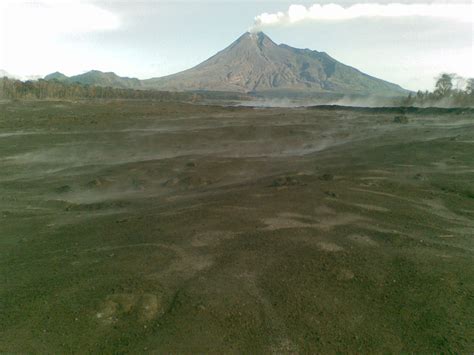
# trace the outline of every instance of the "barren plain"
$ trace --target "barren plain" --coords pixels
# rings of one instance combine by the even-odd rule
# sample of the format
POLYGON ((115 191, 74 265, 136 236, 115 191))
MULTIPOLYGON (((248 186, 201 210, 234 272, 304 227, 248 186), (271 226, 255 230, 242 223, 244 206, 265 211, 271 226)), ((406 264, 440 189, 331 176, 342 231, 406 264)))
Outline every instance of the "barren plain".
POLYGON ((141 353, 234 353, 351 352, 470 353, 474 347, 474 111, 465 109, 359 109, 335 107, 279 108, 224 107, 147 101, 74 102, 7 102, 0 103, 0 352, 25 353, 141 353))

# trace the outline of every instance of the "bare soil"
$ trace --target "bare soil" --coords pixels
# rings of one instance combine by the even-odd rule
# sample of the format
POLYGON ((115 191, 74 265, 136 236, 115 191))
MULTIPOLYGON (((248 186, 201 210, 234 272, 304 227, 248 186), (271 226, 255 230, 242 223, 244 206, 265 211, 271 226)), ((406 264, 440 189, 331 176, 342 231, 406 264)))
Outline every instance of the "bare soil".
POLYGON ((474 112, 467 110, 403 110, 404 124, 397 123, 398 109, 357 109, 339 108, 261 109, 194 105, 145 101, 115 101, 107 102, 0 102, 0 351, 15 353, 141 353, 224 353, 361 352, 470 353, 474 348, 474 112))

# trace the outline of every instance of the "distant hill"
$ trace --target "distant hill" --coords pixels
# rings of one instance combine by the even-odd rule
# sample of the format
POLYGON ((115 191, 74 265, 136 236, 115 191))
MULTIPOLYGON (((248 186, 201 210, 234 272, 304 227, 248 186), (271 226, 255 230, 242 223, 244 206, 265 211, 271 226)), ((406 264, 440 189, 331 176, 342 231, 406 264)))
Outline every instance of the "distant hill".
POLYGON ((45 80, 57 80, 62 82, 71 83, 78 83, 86 85, 101 86, 107 86, 115 88, 133 89, 137 89, 142 88, 142 84, 140 80, 135 78, 121 77, 112 72, 102 72, 97 70, 93 70, 79 75, 69 77, 59 72, 52 73, 44 77, 45 80))
POLYGON ((69 77, 59 72, 55 72, 45 76, 44 79, 47 80, 55 80, 67 82, 69 79, 69 77))
POLYGON ((398 85, 368 75, 354 68, 339 62, 324 52, 306 49, 297 49, 284 44, 277 45, 262 32, 252 33, 247 32, 225 49, 193 68, 168 76, 143 80, 119 76, 111 72, 106 73, 95 70, 79 75, 68 77, 58 72, 45 76, 46 80, 55 80, 72 83, 76 82, 91 85, 133 89, 153 89, 171 91, 215 91, 249 93, 266 96, 289 96, 293 97, 313 95, 364 95, 387 96, 404 96, 409 92, 398 85))

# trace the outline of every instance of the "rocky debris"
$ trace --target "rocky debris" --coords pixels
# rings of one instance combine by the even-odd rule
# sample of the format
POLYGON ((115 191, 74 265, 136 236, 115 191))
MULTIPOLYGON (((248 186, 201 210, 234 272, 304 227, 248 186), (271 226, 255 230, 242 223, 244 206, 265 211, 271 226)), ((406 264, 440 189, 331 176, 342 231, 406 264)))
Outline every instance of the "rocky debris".
POLYGON ((395 123, 405 124, 409 122, 408 117, 404 116, 395 116, 393 120, 394 124, 395 123))
POLYGON ((116 200, 114 201, 105 201, 93 203, 79 204, 72 203, 67 206, 66 206, 65 210, 68 211, 95 211, 107 209, 123 208, 129 205, 131 203, 124 201, 116 200))
POLYGON ((295 177, 287 176, 283 176, 285 177, 280 177, 273 180, 270 186, 273 187, 284 187, 300 185, 300 182, 295 177))
POLYGON ((166 181, 162 186, 169 187, 177 187, 182 189, 186 189, 205 186, 209 185, 214 182, 209 179, 195 175, 185 175, 187 176, 175 177, 166 181))
POLYGON ((71 191, 72 191, 72 187, 68 185, 65 185, 61 186, 55 189, 56 192, 59 193, 67 193, 71 191))
POLYGON ((351 270, 344 268, 340 270, 337 276, 337 280, 342 281, 346 281, 354 279, 355 275, 354 274, 351 270))
POLYGON ((96 314, 96 318, 104 324, 114 324, 127 317, 132 317, 139 321, 138 322, 143 323, 151 321, 157 317, 163 308, 161 300, 157 295, 148 293, 138 294, 121 294, 110 294, 101 305, 99 310, 96 314))
POLYGON ((340 246, 334 243, 330 242, 320 242, 318 243, 317 244, 318 248, 324 251, 331 252, 338 252, 343 250, 344 249, 340 246))
POLYGON ((337 198, 338 196, 335 192, 331 191, 325 191, 324 193, 328 196, 333 198, 337 198))
POLYGON ((92 180, 87 183, 86 182, 86 187, 91 188, 95 188, 104 187, 110 184, 111 182, 110 180, 103 178, 97 178, 93 180, 92 180))
POLYGON ((320 180, 326 181, 330 181, 334 180, 334 176, 332 174, 326 173, 320 176, 319 177, 320 180))

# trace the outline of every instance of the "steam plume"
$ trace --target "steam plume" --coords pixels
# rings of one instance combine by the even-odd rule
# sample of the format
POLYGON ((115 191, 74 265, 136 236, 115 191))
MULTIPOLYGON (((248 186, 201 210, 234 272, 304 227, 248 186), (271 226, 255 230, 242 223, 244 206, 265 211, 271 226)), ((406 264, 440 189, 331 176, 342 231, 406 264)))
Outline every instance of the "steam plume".
POLYGON ((298 23, 302 21, 342 21, 360 18, 375 18, 379 17, 388 18, 413 17, 422 17, 443 18, 456 21, 473 22, 473 5, 469 4, 401 4, 397 3, 385 4, 368 3, 366 4, 356 4, 346 8, 336 4, 330 4, 322 5, 317 3, 309 7, 302 5, 291 5, 286 12, 267 13, 263 13, 255 17, 254 24, 251 28, 251 32, 256 32, 267 26, 274 26, 298 23))

